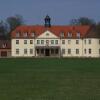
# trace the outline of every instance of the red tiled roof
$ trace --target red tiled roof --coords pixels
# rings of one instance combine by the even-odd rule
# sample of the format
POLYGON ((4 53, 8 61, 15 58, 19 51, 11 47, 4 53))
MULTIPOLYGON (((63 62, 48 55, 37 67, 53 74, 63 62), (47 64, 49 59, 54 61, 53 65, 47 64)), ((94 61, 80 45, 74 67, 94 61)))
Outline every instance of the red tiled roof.
POLYGON ((32 26, 20 26, 15 29, 11 34, 12 38, 16 38, 16 33, 19 32, 21 37, 19 38, 24 38, 23 35, 23 34, 27 32, 28 34, 29 39, 31 37, 31 33, 34 32, 36 36, 36 37, 40 35, 46 31, 47 30, 51 32, 57 36, 60 37, 61 32, 63 32, 66 39, 68 36, 68 32, 72 33, 72 38, 77 38, 76 35, 79 31, 80 35, 81 36, 79 37, 84 38, 88 32, 90 28, 90 26, 52 26, 47 28, 47 27, 40 25, 36 25, 32 26))

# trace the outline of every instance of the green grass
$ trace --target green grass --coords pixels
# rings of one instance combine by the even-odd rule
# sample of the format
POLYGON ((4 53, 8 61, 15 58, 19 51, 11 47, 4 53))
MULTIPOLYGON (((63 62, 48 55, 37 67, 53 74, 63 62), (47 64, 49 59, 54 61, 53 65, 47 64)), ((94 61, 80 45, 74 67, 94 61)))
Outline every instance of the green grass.
POLYGON ((54 58, 46 59, 48 58, 33 59, 27 58, 29 59, 20 58, 22 59, 0 59, 0 100, 100 100, 100 59, 58 59, 54 58))

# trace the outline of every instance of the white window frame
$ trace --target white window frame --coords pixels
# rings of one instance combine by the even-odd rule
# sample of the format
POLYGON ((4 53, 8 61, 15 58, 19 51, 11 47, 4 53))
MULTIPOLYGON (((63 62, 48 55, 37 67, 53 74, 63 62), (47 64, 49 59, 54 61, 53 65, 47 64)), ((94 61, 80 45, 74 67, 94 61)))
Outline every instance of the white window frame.
POLYGON ((19 55, 19 49, 16 49, 16 54, 19 55))
POLYGON ((24 40, 24 44, 27 44, 27 40, 24 40))
POLYGON ((71 49, 68 49, 68 53, 70 56, 71 52, 71 49))
POLYGON ((62 44, 65 44, 65 40, 62 40, 62 44))
POLYGON ((19 40, 16 40, 16 44, 18 45, 19 44, 19 40))
POLYGON ((26 55, 28 53, 27 49, 24 49, 24 54, 26 55))

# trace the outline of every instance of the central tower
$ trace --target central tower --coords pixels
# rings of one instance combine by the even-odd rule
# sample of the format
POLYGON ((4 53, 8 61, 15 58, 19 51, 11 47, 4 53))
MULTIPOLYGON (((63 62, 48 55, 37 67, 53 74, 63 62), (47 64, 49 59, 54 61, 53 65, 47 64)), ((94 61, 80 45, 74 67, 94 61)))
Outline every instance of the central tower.
POLYGON ((45 20, 45 27, 51 27, 51 18, 47 15, 44 20, 45 20))

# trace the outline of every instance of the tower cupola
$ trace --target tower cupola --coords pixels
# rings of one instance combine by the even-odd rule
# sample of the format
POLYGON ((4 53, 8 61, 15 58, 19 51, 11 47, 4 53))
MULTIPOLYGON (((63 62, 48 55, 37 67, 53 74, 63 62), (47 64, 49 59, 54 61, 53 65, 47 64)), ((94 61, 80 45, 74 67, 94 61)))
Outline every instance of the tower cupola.
POLYGON ((51 27, 51 18, 47 15, 44 20, 45 20, 45 27, 51 27))

